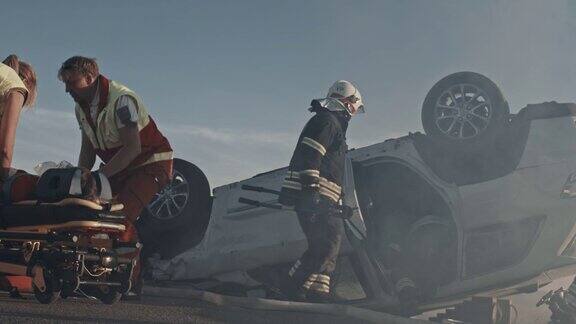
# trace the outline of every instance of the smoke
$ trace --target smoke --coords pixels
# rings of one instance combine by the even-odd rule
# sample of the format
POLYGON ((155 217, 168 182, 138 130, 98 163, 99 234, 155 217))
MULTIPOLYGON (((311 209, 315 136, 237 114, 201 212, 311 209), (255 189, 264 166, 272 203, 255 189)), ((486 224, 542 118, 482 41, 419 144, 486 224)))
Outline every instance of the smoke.
POLYGON ((478 68, 490 71, 494 78, 500 82, 505 94, 516 109, 530 103, 539 102, 553 98, 559 101, 574 101, 576 66, 573 54, 576 49, 576 36, 574 30, 575 7, 573 1, 558 0, 548 1, 529 0, 529 1, 506 0, 502 1, 491 1, 490 10, 490 19, 485 27, 478 30, 481 34, 483 28, 490 31, 485 37, 480 37, 476 59, 478 68))
POLYGON ((31 173, 34 166, 39 163, 50 160, 58 162, 62 160, 68 161, 76 164, 79 152, 81 139, 79 127, 73 112, 65 112, 45 109, 41 107, 35 107, 34 109, 22 111, 16 138, 13 166, 17 168, 26 170, 31 173))

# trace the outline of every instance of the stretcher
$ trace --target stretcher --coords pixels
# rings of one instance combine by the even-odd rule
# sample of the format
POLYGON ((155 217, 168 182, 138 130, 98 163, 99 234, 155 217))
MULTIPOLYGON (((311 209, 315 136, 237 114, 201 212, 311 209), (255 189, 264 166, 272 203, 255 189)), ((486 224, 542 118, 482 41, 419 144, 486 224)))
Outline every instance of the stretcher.
POLYGON ((34 295, 40 303, 49 304, 57 299, 79 294, 89 297, 94 297, 106 304, 113 304, 131 289, 131 277, 140 243, 134 242, 123 242, 119 239, 126 230, 121 204, 100 205, 94 202, 77 198, 66 198, 60 201, 52 203, 40 203, 36 201, 23 201, 7 205, 0 205, 0 274, 14 276, 26 276, 31 278, 34 295))

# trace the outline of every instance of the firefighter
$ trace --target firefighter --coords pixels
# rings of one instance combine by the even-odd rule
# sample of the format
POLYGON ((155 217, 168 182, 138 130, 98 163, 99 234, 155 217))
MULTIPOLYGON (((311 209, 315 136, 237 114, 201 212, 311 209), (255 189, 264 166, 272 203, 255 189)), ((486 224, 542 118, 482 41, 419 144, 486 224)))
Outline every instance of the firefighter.
POLYGON ((25 106, 29 107, 35 102, 36 94, 36 75, 32 67, 27 63, 19 60, 16 55, 9 55, 0 65, 0 161, 1 165, 0 176, 0 182, 12 175, 17 171, 12 168, 12 162, 16 131, 21 110, 25 106))
MULTIPOLYGON (((100 74, 96 59, 78 56, 74 56, 64 62, 58 72, 58 77, 66 85, 66 91, 76 102, 75 111, 82 134, 82 141, 78 166, 90 169, 94 166, 96 155, 104 162, 96 172, 100 172, 110 180, 113 193, 118 201, 124 205, 124 213, 127 219, 125 236, 120 239, 134 242, 138 240, 134 224, 143 210, 157 193, 170 182, 172 171, 172 149, 168 141, 158 129, 142 100, 136 93, 125 86, 100 74)), ((140 264, 137 260, 133 275, 133 292, 139 294, 141 287, 140 264)))
POLYGON ((353 84, 343 79, 334 83, 330 88, 326 98, 313 100, 309 110, 315 114, 308 122, 300 135, 281 189, 280 202, 287 206, 294 206, 301 228, 307 239, 308 247, 304 254, 295 263, 289 271, 281 289, 290 299, 322 302, 331 300, 330 285, 331 275, 334 271, 343 233, 343 220, 335 214, 341 201, 343 180, 347 147, 345 134, 351 117, 364 110, 361 94, 353 84))

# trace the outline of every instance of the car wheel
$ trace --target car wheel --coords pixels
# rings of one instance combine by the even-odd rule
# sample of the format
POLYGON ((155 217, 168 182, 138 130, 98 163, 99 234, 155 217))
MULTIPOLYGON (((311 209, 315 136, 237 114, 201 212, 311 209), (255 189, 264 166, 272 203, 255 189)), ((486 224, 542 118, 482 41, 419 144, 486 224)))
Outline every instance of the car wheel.
POLYGON ((140 218, 140 223, 138 227, 139 232, 143 232, 144 236, 148 234, 154 235, 173 230, 184 231, 189 228, 195 223, 199 217, 206 217, 210 210, 210 189, 208 181, 205 175, 198 167, 191 163, 181 159, 174 159, 173 170, 173 178, 171 182, 155 196, 143 213, 140 218))
POLYGON ((428 93, 423 104, 421 116, 424 130, 431 138, 442 144, 458 149, 466 149, 475 150, 490 144, 509 120, 509 107, 502 93, 496 84, 486 77, 480 74, 472 72, 459 72, 447 76, 436 83, 428 93))

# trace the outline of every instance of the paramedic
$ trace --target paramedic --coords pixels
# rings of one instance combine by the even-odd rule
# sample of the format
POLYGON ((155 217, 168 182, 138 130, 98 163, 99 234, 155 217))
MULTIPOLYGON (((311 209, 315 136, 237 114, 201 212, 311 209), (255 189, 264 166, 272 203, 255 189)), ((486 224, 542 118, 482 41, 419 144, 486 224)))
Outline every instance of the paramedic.
MULTIPOLYGON (((134 242, 138 239, 134 224, 143 210, 157 193, 170 182, 172 174, 172 149, 168 141, 160 132, 142 100, 136 93, 127 87, 100 74, 96 59, 78 56, 74 56, 65 61, 59 69, 58 77, 65 84, 66 92, 76 101, 75 111, 82 135, 78 166, 90 169, 94 166, 96 155, 104 162, 97 171, 105 175, 110 181, 113 193, 117 200, 124 205, 124 213, 127 218, 124 240, 134 242)), ((137 295, 141 287, 140 267, 138 261, 133 276, 134 291, 137 295)))
POLYGON ((35 102, 36 94, 36 76, 34 71, 30 65, 24 62, 20 61, 16 55, 9 55, 0 65, 0 161, 1 165, 0 178, 0 182, 12 175, 16 171, 12 167, 12 162, 16 131, 21 110, 25 106, 29 107, 35 102))

